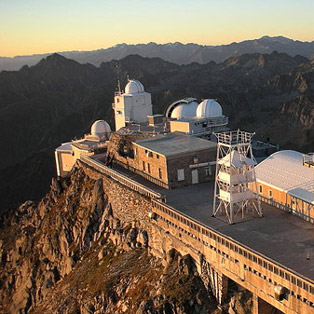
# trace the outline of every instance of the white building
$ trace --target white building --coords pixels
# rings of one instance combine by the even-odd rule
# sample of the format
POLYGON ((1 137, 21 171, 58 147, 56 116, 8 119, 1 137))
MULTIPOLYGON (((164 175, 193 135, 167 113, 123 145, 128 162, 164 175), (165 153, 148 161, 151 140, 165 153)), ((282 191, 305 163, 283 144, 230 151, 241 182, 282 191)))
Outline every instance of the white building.
POLYGON ((82 139, 70 142, 64 143, 55 150, 55 159, 57 171, 57 176, 64 176, 71 170, 77 159, 80 159, 81 156, 91 156, 98 152, 102 151, 106 147, 106 143, 109 139, 111 131, 109 124, 103 120, 97 120, 92 125, 90 134, 86 134, 82 139))
POLYGON ((125 88, 125 92, 123 93, 119 91, 115 94, 113 107, 115 114, 115 125, 116 131, 130 123, 144 123, 148 121, 147 116, 152 116, 152 108, 151 93, 145 92, 143 84, 137 80, 131 79, 127 84, 125 88))
POLYGON ((221 105, 214 99, 205 99, 199 105, 194 98, 187 98, 174 102, 168 106, 165 113, 166 117, 171 119, 170 124, 170 131, 172 132, 179 131, 187 134, 200 136, 201 135, 211 134, 214 132, 225 131, 228 123, 228 118, 223 114, 221 105))
POLYGON ((261 199, 271 204, 313 223, 314 223, 314 164, 312 155, 305 155, 299 152, 290 150, 283 150, 273 154, 256 166, 256 170, 257 190, 255 190, 259 195, 261 199))

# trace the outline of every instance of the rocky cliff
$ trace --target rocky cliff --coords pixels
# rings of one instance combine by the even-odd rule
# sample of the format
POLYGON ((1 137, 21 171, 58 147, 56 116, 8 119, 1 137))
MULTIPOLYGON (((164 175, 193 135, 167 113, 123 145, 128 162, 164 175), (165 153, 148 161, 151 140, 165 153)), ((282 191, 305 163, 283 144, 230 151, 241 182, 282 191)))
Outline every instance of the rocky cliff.
POLYGON ((168 314, 199 313, 250 313, 252 302, 248 293, 233 287, 225 304, 219 310, 215 300, 197 272, 194 262, 189 255, 182 255, 172 248, 166 234, 151 225, 148 217, 149 200, 111 180, 96 173, 78 163, 71 173, 65 178, 57 180, 53 179, 49 193, 37 204, 29 201, 1 216, 0 269, 0 313, 134 313, 164 313, 168 314))

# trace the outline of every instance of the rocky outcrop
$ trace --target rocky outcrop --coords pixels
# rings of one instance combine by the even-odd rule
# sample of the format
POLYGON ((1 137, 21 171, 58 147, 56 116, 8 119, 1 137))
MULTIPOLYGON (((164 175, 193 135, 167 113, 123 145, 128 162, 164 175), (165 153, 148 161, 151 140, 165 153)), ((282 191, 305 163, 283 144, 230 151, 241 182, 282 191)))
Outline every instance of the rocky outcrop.
MULTIPOLYGON (((1 226, 0 256, 1 260, 0 274, 0 313, 117 313, 159 313, 175 314, 223 313, 218 308, 215 300, 199 275, 193 259, 189 255, 185 255, 172 248, 169 236, 151 225, 147 214, 150 202, 140 195, 125 188, 118 183, 101 176, 78 163, 66 178, 52 180, 50 192, 37 204, 29 201, 2 217, 1 226)), ((230 307, 228 301, 222 308, 227 312, 230 307)))

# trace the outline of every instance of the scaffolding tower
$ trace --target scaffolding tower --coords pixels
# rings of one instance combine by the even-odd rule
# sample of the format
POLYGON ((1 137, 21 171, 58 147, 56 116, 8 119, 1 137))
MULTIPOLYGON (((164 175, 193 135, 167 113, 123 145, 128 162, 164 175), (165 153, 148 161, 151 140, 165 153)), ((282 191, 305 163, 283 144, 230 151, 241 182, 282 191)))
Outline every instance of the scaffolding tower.
POLYGON ((239 130, 235 131, 231 131, 218 133, 214 133, 217 139, 218 144, 217 149, 216 170, 215 181, 213 207, 213 216, 226 215, 229 224, 233 224, 240 215, 242 221, 249 212, 256 212, 259 217, 263 216, 259 198, 253 193, 252 188, 255 184, 255 191, 257 191, 257 186, 254 166, 257 164, 252 151, 251 140, 255 133, 251 133, 239 130))

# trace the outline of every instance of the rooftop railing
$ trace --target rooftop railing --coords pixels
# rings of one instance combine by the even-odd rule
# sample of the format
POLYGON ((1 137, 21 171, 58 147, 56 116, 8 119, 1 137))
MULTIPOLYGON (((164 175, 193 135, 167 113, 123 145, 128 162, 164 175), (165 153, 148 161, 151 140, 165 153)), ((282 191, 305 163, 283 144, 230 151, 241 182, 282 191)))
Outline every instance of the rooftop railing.
MULTIPOLYGON (((226 250, 230 250, 237 254, 238 254, 245 258, 275 275, 279 276, 285 280, 306 291, 309 293, 314 294, 314 281, 306 277, 260 253, 233 239, 206 225, 168 205, 157 200, 152 200, 153 206, 161 211, 165 214, 182 223, 187 226, 186 232, 192 236, 195 239, 203 243, 205 238, 211 239, 225 246, 226 250)), ((179 228, 178 224, 172 224, 172 226, 179 228)))
POLYGON ((226 132, 214 133, 217 138, 218 142, 224 144, 230 145, 243 144, 248 144, 250 143, 252 138, 255 134, 256 133, 250 133, 245 131, 237 130, 235 131, 230 131, 226 132))
POLYGON ((114 170, 108 167, 101 162, 97 160, 85 156, 81 156, 80 159, 82 162, 96 170, 102 174, 106 175, 117 181, 123 185, 128 187, 133 190, 139 192, 139 193, 152 199, 163 199, 165 198, 161 194, 129 178, 123 174, 116 170, 114 170))

